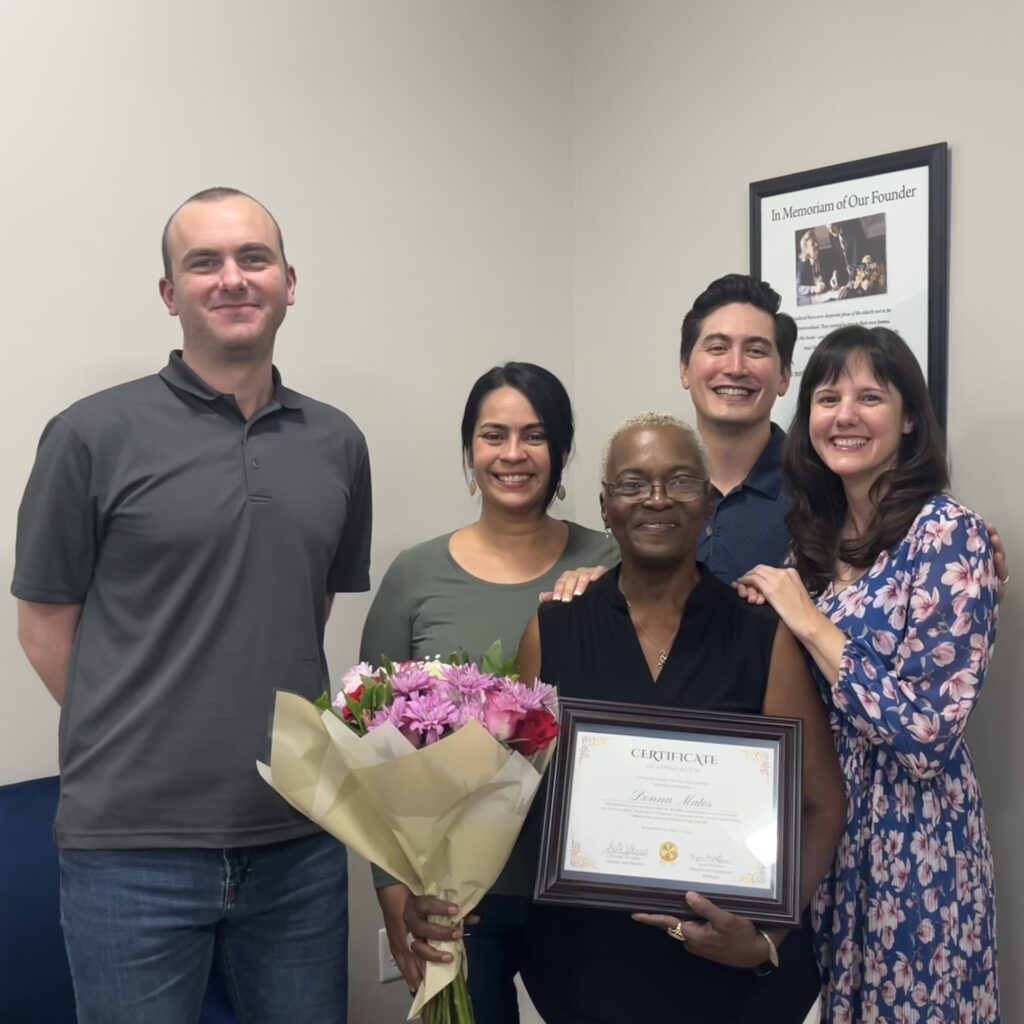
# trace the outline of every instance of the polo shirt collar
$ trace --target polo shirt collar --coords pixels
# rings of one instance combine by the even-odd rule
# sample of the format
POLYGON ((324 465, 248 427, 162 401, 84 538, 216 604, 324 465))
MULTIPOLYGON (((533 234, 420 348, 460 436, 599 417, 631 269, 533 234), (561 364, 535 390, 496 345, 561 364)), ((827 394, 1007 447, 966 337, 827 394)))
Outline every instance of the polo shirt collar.
POLYGON ((751 488, 773 499, 777 498, 782 488, 782 452, 786 434, 777 424, 771 423, 771 436, 769 442, 751 469, 742 486, 751 488))
MULTIPOLYGON (((173 350, 170 354, 168 363, 158 374, 171 386, 206 401, 212 401, 222 397, 222 393, 215 390, 193 371, 183 360, 181 350, 173 350)), ((303 404, 301 395, 284 386, 278 368, 272 367, 273 400, 282 407, 288 409, 300 409, 303 404)))

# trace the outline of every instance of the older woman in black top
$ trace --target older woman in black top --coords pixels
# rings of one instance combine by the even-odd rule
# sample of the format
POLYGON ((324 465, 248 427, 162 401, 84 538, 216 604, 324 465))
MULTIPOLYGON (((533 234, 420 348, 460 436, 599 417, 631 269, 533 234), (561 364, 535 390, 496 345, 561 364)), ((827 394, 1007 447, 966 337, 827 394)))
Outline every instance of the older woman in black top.
MULTIPOLYGON (((697 540, 709 511, 708 480, 702 445, 694 431, 671 417, 648 413, 622 426, 607 447, 601 507, 605 523, 619 544, 622 562, 573 603, 546 605, 528 626, 518 653, 524 679, 539 676, 566 695, 650 704, 800 717, 804 720, 802 895, 806 905, 827 868, 844 819, 845 801, 836 758, 821 705, 796 642, 778 618, 756 615, 696 561, 697 540)), ((529 961, 523 970, 525 984, 547 1024, 669 1020, 694 1024, 758 1022, 801 1023, 817 999, 819 982, 807 928, 764 935, 749 921, 722 910, 697 893, 686 894, 688 908, 704 920, 681 921, 677 917, 538 906, 530 926, 529 961), (752 970, 770 962, 770 944, 777 946, 779 968, 766 974, 752 970), (675 943, 664 931, 677 926, 686 943, 675 943)))
MULTIPOLYGON (((548 604, 529 622, 518 653, 523 679, 543 678, 566 695, 628 702, 798 717, 804 719, 803 838, 801 892, 805 906, 829 865, 846 812, 843 787, 822 706, 797 643, 776 617, 746 604, 696 562, 697 538, 711 509, 704 449, 695 431, 670 416, 646 414, 623 425, 610 440, 605 456, 601 514, 621 550, 621 563, 570 604, 548 604)), ((697 893, 687 893, 686 903, 701 920, 536 905, 531 914, 523 979, 546 1024, 618 1024, 625 1020, 713 1024, 801 1024, 817 1000, 820 984, 807 928, 765 934, 745 919, 722 910, 697 893), (763 971, 777 948, 778 968, 763 971), (665 935, 672 928, 683 944, 665 935)), ((429 896, 410 900, 405 915, 417 955, 436 960, 447 956, 422 941, 457 937, 450 927, 426 921, 426 914, 454 914, 457 909, 429 896)))

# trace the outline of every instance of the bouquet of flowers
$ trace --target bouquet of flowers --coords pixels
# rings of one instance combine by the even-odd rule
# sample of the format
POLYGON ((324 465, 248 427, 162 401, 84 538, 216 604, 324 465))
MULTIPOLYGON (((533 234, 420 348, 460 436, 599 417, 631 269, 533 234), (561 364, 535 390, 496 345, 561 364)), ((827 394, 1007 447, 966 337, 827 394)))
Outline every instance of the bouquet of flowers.
POLYGON ((874 260, 870 255, 865 255, 856 269, 853 284, 854 289, 866 292, 884 288, 886 281, 886 271, 885 264, 874 260))
MULTIPOLYGON (((514 845, 551 754, 558 727, 555 689, 538 681, 532 687, 521 682, 514 661, 503 661, 498 643, 488 651, 478 668, 462 654, 450 658, 356 666, 344 675, 341 690, 333 700, 326 694, 314 704, 284 690, 277 693, 271 741, 271 766, 257 765, 263 778, 293 806, 352 849, 404 883, 414 894, 430 894, 458 904, 462 915, 468 914, 495 882, 514 845)), ((464 948, 453 942, 451 964, 427 964, 424 979, 411 1008, 410 1020, 422 1011, 426 1024, 470 1024, 474 1020, 467 988, 464 948)))

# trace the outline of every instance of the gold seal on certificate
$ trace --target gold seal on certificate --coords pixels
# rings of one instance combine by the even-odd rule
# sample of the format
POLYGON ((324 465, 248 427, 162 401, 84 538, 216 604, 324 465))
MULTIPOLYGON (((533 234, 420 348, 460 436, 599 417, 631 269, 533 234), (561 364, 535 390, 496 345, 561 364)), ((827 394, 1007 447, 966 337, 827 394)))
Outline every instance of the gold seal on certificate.
POLYGON ((563 699, 561 733, 551 778, 535 897, 540 901, 633 910, 665 910, 680 914, 685 891, 698 890, 724 908, 768 925, 798 924, 799 814, 802 722, 790 719, 563 699))

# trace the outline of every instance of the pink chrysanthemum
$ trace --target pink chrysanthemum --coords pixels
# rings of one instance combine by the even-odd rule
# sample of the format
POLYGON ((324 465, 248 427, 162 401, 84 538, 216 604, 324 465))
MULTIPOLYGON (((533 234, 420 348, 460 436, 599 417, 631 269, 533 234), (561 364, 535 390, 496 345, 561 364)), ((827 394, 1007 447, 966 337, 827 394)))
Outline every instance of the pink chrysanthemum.
POLYGON ((436 742, 448 730, 459 725, 459 710, 454 703, 433 692, 409 698, 403 714, 401 728, 411 730, 423 738, 424 745, 436 742))

